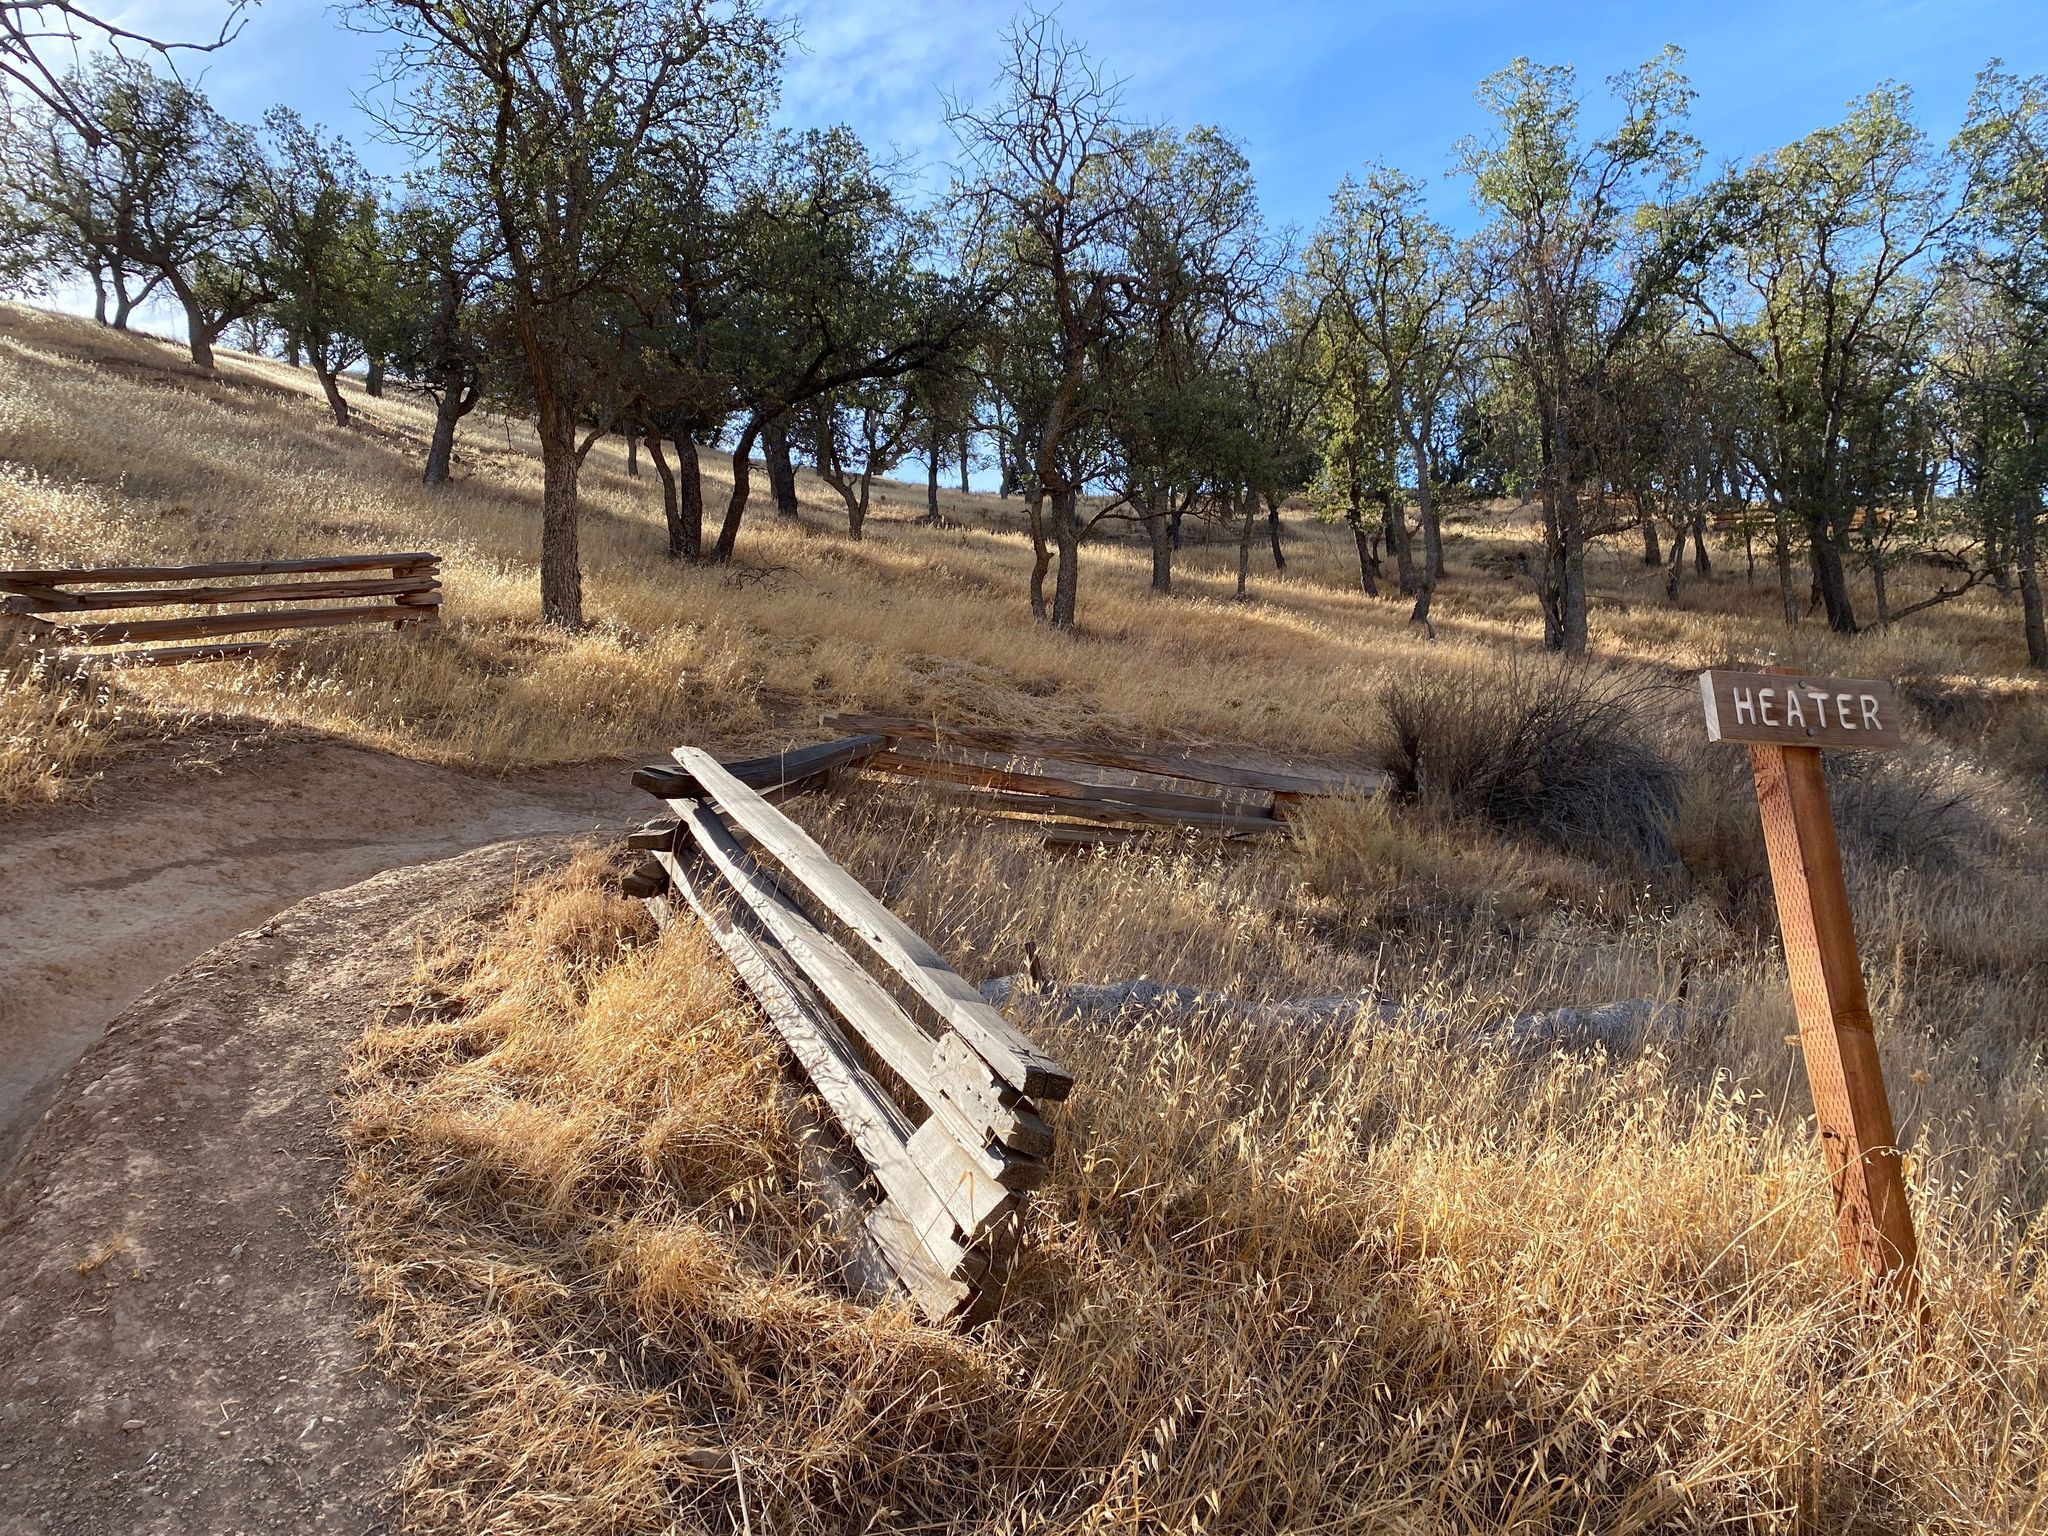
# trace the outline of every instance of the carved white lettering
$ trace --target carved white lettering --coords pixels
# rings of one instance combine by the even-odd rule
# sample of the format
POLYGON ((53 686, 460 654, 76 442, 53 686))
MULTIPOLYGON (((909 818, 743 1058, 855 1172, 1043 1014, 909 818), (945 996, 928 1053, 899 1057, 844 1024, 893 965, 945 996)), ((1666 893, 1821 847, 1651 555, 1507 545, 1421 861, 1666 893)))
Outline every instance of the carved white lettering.
POLYGON ((1837 710, 1839 723, 1844 730, 1854 730, 1858 728, 1851 711, 1852 697, 1846 694, 1838 694, 1836 698, 1837 710))
POLYGON ((1883 729, 1879 718, 1879 702, 1875 695, 1863 694, 1860 698, 1861 712, 1866 727, 1874 730, 1883 729))
POLYGON ((1822 692, 1809 690, 1808 699, 1817 712, 1819 719, 1819 725, 1822 730, 1826 730, 1828 726, 1828 710, 1829 696, 1822 692))
POLYGON ((1783 723, 1773 717, 1773 706, 1776 697, 1774 689, 1766 688, 1759 690, 1759 719, 1762 724, 1774 726, 1783 723))
POLYGON ((1800 699, 1800 690, 1788 688, 1786 696, 1786 725, 1795 726, 1803 730, 1807 728, 1805 712, 1800 699))
POLYGON ((1734 711, 1736 723, 1754 723, 1756 719, 1756 709, 1755 700, 1752 690, 1747 688, 1735 688, 1733 692, 1734 711))

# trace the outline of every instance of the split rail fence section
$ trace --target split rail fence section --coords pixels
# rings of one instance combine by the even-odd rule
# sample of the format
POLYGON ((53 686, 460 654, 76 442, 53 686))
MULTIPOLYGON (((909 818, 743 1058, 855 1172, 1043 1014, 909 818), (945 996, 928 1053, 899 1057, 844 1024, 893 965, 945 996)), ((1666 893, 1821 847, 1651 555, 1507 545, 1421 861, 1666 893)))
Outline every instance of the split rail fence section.
POLYGON ((438 625, 441 594, 438 554, 415 552, 177 566, 0 570, 0 627, 17 641, 75 661, 83 658, 133 667, 237 659, 270 650, 275 642, 228 638, 266 632, 367 624, 438 625), (109 613, 184 607, 211 611, 170 617, 98 617, 109 613))
POLYGON ((1387 788, 1388 776, 1368 769, 1336 772, 1248 766, 1181 755, 1034 737, 994 729, 942 727, 898 717, 840 713, 825 720, 827 727, 857 733, 840 744, 879 743, 848 760, 866 774, 921 783, 994 812, 1044 821, 1046 842, 1055 846, 1114 842, 1153 828, 1195 828, 1234 838, 1258 838, 1286 832, 1289 815, 1305 800, 1325 796, 1372 796, 1387 788))
POLYGON ((675 750, 678 767, 641 769, 633 782, 663 800, 674 818, 649 824, 629 840, 651 858, 627 883, 664 926, 676 919, 672 899, 686 904, 718 942, 857 1154, 865 1175, 846 1218, 851 1274, 871 1287, 903 1295, 932 1319, 984 1316, 994 1306, 1016 1251, 1023 1200, 1046 1176, 1054 1139, 1038 1104, 1068 1096, 1071 1076, 998 1013, 915 932, 842 869, 770 801, 880 748, 863 739, 729 766, 693 747, 675 750))

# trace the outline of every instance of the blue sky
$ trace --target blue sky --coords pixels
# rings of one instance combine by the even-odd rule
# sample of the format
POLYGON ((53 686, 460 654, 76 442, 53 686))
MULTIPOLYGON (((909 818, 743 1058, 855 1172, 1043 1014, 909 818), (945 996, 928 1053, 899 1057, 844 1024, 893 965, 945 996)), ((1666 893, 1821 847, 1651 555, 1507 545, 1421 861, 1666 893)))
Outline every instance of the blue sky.
MULTIPOLYGON (((1994 55, 2022 73, 2048 72, 2048 7, 2039 0, 1806 0, 1546 5, 1534 0, 1387 0, 1367 5, 1325 0, 1067 0, 1060 22, 1126 84, 1132 113, 1155 121, 1220 125, 1246 148, 1274 223, 1312 225, 1339 176, 1376 157, 1438 182, 1433 199, 1444 216, 1463 221, 1464 188, 1441 179, 1454 141, 1480 124, 1473 85, 1517 55, 1576 65, 1588 90, 1673 41, 1682 46, 1698 94, 1692 126, 1713 160, 1747 157, 1838 117, 1849 99, 1888 77, 1913 86, 1924 125, 1944 140, 1960 119, 1975 72, 1994 55)), ((999 35, 1015 11, 1009 0, 770 0, 796 19, 804 39, 787 69, 782 115, 793 124, 849 123, 876 147, 894 146, 935 171, 952 153, 941 96, 985 92, 1000 65, 999 35)), ((234 44, 203 65, 206 88, 225 112, 250 121, 277 100, 364 140, 371 130, 354 101, 376 67, 377 41, 343 29, 323 0, 264 0, 234 44)), ((122 14, 133 25, 196 36, 219 11, 205 0, 141 0, 122 14)), ((390 153, 364 143, 365 157, 381 169, 400 169, 390 153)))

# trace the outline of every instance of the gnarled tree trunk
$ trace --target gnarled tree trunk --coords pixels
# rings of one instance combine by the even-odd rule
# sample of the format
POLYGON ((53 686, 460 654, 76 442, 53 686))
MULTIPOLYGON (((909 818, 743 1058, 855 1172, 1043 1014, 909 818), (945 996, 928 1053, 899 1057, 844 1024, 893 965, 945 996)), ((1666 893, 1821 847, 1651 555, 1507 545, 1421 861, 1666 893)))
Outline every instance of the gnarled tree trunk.
POLYGON ((778 517, 793 518, 799 517, 799 504, 788 434, 788 419, 786 414, 770 418, 761 425, 760 434, 767 474, 778 517))
POLYGON ((1070 630, 1076 628, 1078 597, 1078 547, 1082 533, 1077 518, 1077 489, 1069 488, 1055 493, 1052 499, 1053 513, 1052 521, 1057 560, 1051 621, 1056 628, 1070 630))
POLYGON ((579 515, 578 484, 580 470, 574 418, 554 401, 543 402, 538 422, 543 472, 541 576, 541 605, 543 622, 571 630, 583 627, 578 530, 579 515))

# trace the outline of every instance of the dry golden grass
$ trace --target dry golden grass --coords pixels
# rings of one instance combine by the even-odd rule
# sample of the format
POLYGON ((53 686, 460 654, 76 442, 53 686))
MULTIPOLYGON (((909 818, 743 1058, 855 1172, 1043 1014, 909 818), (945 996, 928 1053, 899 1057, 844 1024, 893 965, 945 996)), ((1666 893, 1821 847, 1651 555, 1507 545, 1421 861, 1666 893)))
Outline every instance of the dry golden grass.
MULTIPOLYGON (((1289 570, 1275 577, 1259 553, 1252 604, 1234 602, 1235 544, 1225 539, 1185 551, 1173 602, 1149 596, 1145 553, 1129 540, 1085 551, 1080 638, 1034 626, 1023 598, 1028 556, 1016 503, 945 493, 954 529, 919 527, 923 489, 888 485, 862 545, 845 539, 835 496, 804 475, 805 525, 793 528, 758 498, 731 572, 665 562, 657 481, 627 478, 619 443, 601 443, 585 468, 582 542, 592 631, 572 638, 543 630, 535 620, 539 471, 523 429, 495 419, 467 427, 458 483, 429 489, 416 479, 429 419, 416 400, 355 398, 360 426, 343 432, 328 421, 307 372, 224 352, 221 383, 194 376, 172 347, 17 306, 0 306, 0 564, 219 559, 424 547, 443 552, 447 627, 436 636, 341 633, 296 643, 257 663, 167 669, 122 680, 121 694, 138 709, 254 716, 428 759, 500 767, 620 756, 688 739, 737 748, 815 737, 817 718, 835 708, 897 709, 1129 737, 1254 743, 1297 753, 1356 756, 1382 682, 1421 666, 1491 670, 1501 645, 1529 646, 1538 627, 1532 593, 1479 567, 1481 554, 1529 541, 1526 516, 1482 513, 1454 526, 1436 644, 1406 626, 1404 604, 1361 599, 1347 532, 1291 517, 1289 570)), ((1595 552, 1597 647, 1672 671, 1775 654, 1830 672, 1912 676, 1935 688, 1996 676, 2015 705, 2041 710, 2040 686, 2021 677, 2018 622, 1988 600, 1948 606, 1932 619, 1843 642, 1809 625, 1787 643, 1767 585, 1692 583, 1675 611, 1625 547, 1595 552)), ((707 500, 723 503, 724 464, 706 455, 707 500)))
MULTIPOLYGON (((1625 547, 1596 554, 1596 644, 1625 686, 1648 682, 1638 745, 1675 777, 1655 824, 1670 857, 1431 792, 1417 804, 1321 807, 1297 844, 1250 853, 1193 842, 1053 861, 1022 831, 872 791, 800 801, 802 822, 973 979, 1016 971, 1030 938, 1069 981, 1148 975, 1259 999, 1360 992, 1413 1005, 1415 1027, 1309 1033, 1243 1023, 1056 1035, 1079 1083, 1010 1312, 964 1337, 838 1298, 794 1183, 771 1043, 700 936, 653 931, 585 865, 520 893, 486 932, 452 932, 362 1051, 346 1104, 351 1157, 342 1215, 387 1361, 428 1407, 406 1507, 415 1529, 458 1532, 991 1530, 2048 1532, 2048 1334, 2038 1230, 2048 1191, 2048 907, 2040 899, 2048 694, 2021 671, 2016 621, 1987 596, 1851 641, 1777 625, 1769 578, 1691 583, 1676 609, 1625 547), (1768 655, 1830 672, 1900 676, 1917 745, 1842 768, 1835 785, 1879 1034, 1907 1152, 1935 1324, 1924 1349, 1861 1317, 1841 1288, 1742 756, 1701 746, 1687 670, 1768 655), (1679 1004, 1681 1036, 1649 1056, 1516 1062, 1470 1032, 1531 1007, 1642 997, 1679 1004)), ((444 632, 316 638, 263 663, 124 677, 103 697, 8 691, 0 804, 65 794, 140 732, 219 713, 308 727, 420 757, 501 767, 656 750, 683 738, 733 750, 816 737, 821 713, 851 707, 1360 760, 1381 755, 1390 683, 1428 678, 1429 727, 1478 750, 1489 732, 1471 702, 1538 628, 1527 588, 1486 573, 1529 529, 1511 510, 1459 522, 1433 644, 1354 590, 1348 535, 1293 517, 1285 576, 1257 557, 1253 603, 1233 602, 1234 546, 1190 548, 1173 602, 1151 598, 1135 545, 1085 552, 1080 637, 1030 623, 1016 507, 948 494, 955 529, 917 527, 922 490, 895 489, 858 546, 808 480, 805 528, 754 511, 737 574, 663 562, 657 489, 601 444, 585 477, 590 634, 563 638, 533 624, 538 471, 516 428, 473 429, 462 483, 430 492, 415 482, 426 418, 407 400, 364 401, 360 431, 334 430, 301 374, 229 357, 224 386, 190 377, 160 345, 13 308, 0 313, 0 564, 432 547, 447 555, 444 632)))
MULTIPOLYGON (((466 1532, 891 1531, 2019 1531, 2044 1529, 2047 1306, 2019 1189, 2039 1167, 2040 1063, 1987 1100, 1930 1046, 1903 1082, 1934 1329, 1918 1349, 1909 1329, 1864 1317, 1841 1285, 1827 1203, 1796 1092, 1768 967, 1727 955, 1701 986, 1729 1009, 1726 1047, 1770 1061, 1743 1079, 1677 1057, 1516 1059, 1469 1043, 1461 1028, 1500 1010, 1499 971, 1453 948, 1409 954, 1402 985, 1430 1014, 1419 1026, 1281 1034, 1255 1023, 1053 1032, 1048 1041, 1077 1072, 1051 1182, 1032 1208, 1029 1254, 1000 1319, 967 1336, 844 1301, 829 1285, 773 1095, 773 1042, 693 928, 661 937, 584 862, 424 961, 416 996, 364 1042, 348 1103, 347 1245, 377 1305, 382 1356, 430 1410, 407 1490, 411 1529, 466 1532)), ((905 855, 941 828, 846 800, 815 817, 842 858, 954 951, 997 964, 1019 934, 1065 933, 1064 964, 1108 975, 1151 953, 1196 981, 1315 988, 1368 982, 1366 956, 1295 933, 1277 881, 1197 855, 1078 861, 1055 878, 1018 833, 948 829, 942 856, 905 855)), ((1625 924, 1585 966, 1603 983, 1642 986, 1703 942, 1685 921, 1625 924)), ((1345 860, 1311 843, 1310 882, 1330 882, 1345 860)))

